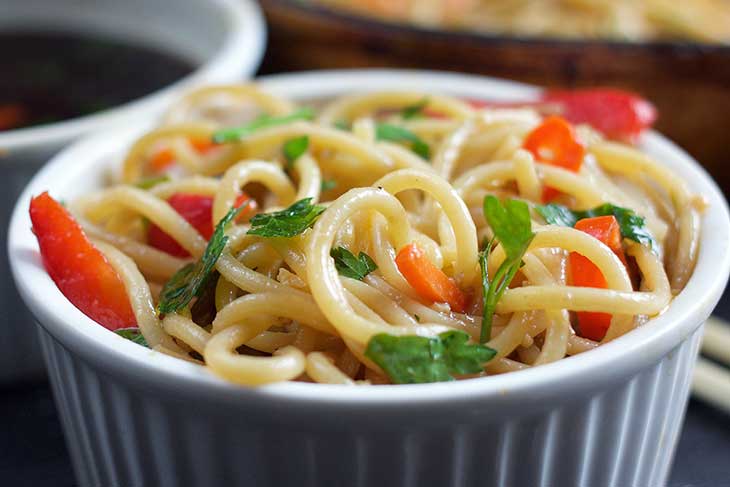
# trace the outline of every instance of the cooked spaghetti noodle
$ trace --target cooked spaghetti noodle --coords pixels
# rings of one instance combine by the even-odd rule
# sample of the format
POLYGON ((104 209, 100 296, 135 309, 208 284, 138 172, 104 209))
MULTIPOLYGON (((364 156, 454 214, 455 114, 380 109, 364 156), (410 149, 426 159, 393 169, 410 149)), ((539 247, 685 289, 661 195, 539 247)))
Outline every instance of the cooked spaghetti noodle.
POLYGON ((465 333, 474 345, 485 331, 483 318, 491 320, 483 350, 494 351, 477 373, 455 373, 455 379, 502 373, 544 364, 587 351, 624 334, 662 312, 690 278, 697 255, 702 199, 692 194, 682 179, 637 149, 608 141, 588 127, 578 127, 577 142, 586 150, 579 172, 540 162, 539 155, 526 149, 525 139, 546 121, 532 110, 478 109, 454 97, 408 92, 385 92, 348 96, 322 104, 316 118, 288 116, 298 110, 294 103, 269 95, 252 85, 206 88, 187 96, 168 112, 163 124, 138 139, 126 153, 118 183, 69 203, 70 210, 122 280, 138 327, 149 348, 207 366, 214 374, 236 383, 253 385, 290 380, 343 384, 378 384, 396 381, 367 354, 373 337, 435 337, 454 329, 465 333), (207 196, 213 224, 225 218, 244 195, 249 205, 224 229, 228 238, 208 280, 208 290, 171 312, 161 312, 160 295, 185 265, 208 256, 206 236, 170 202, 177 194, 207 196), (551 225, 538 210, 546 187, 551 188, 562 207, 583 211, 609 202, 642 216, 653 245, 622 238, 627 258, 590 234, 570 226, 551 225), (534 232, 491 316, 483 312, 485 291, 479 259, 486 255, 486 279, 495 279, 509 252, 485 217, 483 203, 490 196, 529 204, 528 230, 534 232), (459 305, 433 301, 406 271, 400 254, 406 246, 417 250, 431 272, 459 295, 459 305), (267 215, 298 205, 311 209, 309 223, 291 236, 255 234, 256 213, 267 215), (575 253, 585 258, 602 274, 606 286, 586 287, 571 282, 571 258, 575 253), (605 336, 593 340, 578 332, 576 313, 612 313, 605 336), (352 256, 350 274, 341 271, 334 252, 352 256), (152 226, 173 242, 164 245, 151 243, 152 226), (220 129, 237 124, 249 128, 220 139, 220 129), (287 152, 292 141, 300 144, 293 157, 287 152), (278 123, 259 122, 267 117, 278 117, 278 123), (491 252, 483 250, 491 238, 491 252))

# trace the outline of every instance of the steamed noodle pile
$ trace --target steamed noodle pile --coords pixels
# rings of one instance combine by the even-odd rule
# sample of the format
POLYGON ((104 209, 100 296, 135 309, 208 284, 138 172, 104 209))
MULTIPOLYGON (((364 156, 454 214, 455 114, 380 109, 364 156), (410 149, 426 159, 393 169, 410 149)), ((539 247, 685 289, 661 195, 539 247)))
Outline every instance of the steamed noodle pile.
MULTIPOLYGON (((559 190, 574 209, 591 208, 606 202, 630 208, 646 218, 647 227, 659 244, 654 249, 626 240, 627 254, 635 259, 641 277, 639 290, 634 291, 627 271, 615 255, 598 240, 572 228, 548 225, 533 210, 531 227, 536 232, 516 279, 498 303, 488 346, 498 352, 486 365, 484 375, 525 369, 593 349, 600 344, 578 336, 572 329, 570 311, 582 310, 614 313, 604 342, 624 334, 666 308, 691 275, 697 255, 701 200, 690 193, 682 179, 634 148, 607 141, 585 126, 578 129, 588 154, 579 174, 536 162, 521 146, 524 138, 542 119, 530 110, 477 110, 457 98, 410 92, 384 92, 344 97, 323 105, 314 121, 295 121, 250 132, 238 142, 218 145, 198 152, 189 141, 210 138, 218 128, 239 125, 262 115, 290 115, 296 105, 250 85, 206 88, 190 94, 167 114, 162 125, 138 139, 127 153, 118 183, 72 202, 71 209, 123 279, 142 334, 151 348, 190 361, 204 363, 213 373, 239 384, 259 384, 292 379, 344 384, 390 382, 380 369, 363 355, 370 338, 376 334, 433 336, 451 329, 462 330, 478 341, 481 323, 481 285, 478 255, 481 243, 492 236, 481 207, 486 194, 538 203, 545 184, 559 190), (155 308, 162 285, 191 259, 178 258, 147 245, 144 232, 150 221, 166 232, 196 260, 205 250, 206 240, 165 201, 175 193, 213 195, 213 223, 225 216, 243 190, 257 200, 259 213, 278 210, 306 197, 327 207, 312 228, 293 238, 268 238, 247 234, 249 223, 239 220, 227 230, 229 241, 215 267, 220 275, 215 286, 213 323, 201 326, 193 321, 189 306, 160 319, 155 308), (400 273, 394 259, 399 249, 415 240, 429 258, 475 299, 465 314, 452 312, 446 304, 424 302, 400 273), (605 274, 608 290, 566 286, 567 255, 572 251, 585 255, 605 274), (430 162, 416 155, 407 145, 375 139, 375 120, 387 119, 415 133, 430 145, 430 162), (378 269, 360 280, 339 276, 329 250, 339 246, 371 256, 378 269), (149 161, 161 147, 170 148, 175 161, 172 179, 144 190, 134 184, 154 174, 149 161), (308 135, 308 150, 291 165, 282 158, 282 146, 291 139, 308 135), (425 99, 436 117, 401 118, 397 110, 425 99), (352 129, 336 128, 344 122, 352 129)), ((505 257, 499 246, 490 254, 489 269, 493 272, 505 257)))
POLYGON ((405 21, 421 25, 473 30, 483 32, 533 36, 625 39, 632 40, 663 39, 685 39, 706 42, 730 42, 730 0, 695 0, 684 2, 669 0, 425 0, 318 0, 316 2, 391 20, 405 21))

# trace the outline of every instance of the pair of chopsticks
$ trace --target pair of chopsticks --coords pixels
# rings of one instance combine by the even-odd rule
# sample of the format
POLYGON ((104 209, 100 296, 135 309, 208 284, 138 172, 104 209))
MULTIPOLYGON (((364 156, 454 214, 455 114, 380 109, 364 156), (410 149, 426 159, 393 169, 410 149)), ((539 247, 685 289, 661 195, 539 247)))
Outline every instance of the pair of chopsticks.
POLYGON ((712 315, 706 322, 704 336, 701 349, 702 353, 727 365, 727 368, 699 356, 695 367, 692 388, 692 392, 694 396, 723 410, 730 413, 730 323, 712 315))

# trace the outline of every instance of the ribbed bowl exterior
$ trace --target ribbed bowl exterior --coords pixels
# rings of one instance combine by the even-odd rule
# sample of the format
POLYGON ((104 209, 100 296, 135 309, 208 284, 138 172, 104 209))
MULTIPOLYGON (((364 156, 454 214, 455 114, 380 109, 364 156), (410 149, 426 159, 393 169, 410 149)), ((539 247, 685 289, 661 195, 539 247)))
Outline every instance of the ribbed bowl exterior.
POLYGON ((121 375, 110 374, 80 359, 40 327, 42 347, 78 482, 82 487, 201 486, 209 485, 403 487, 430 486, 568 487, 572 486, 659 487, 666 484, 687 403, 693 368, 702 333, 701 327, 658 362, 632 376, 616 377, 615 387, 585 394, 564 396, 560 391, 527 409, 522 403, 506 409, 504 415, 476 423, 451 416, 426 424, 414 413, 413 420, 392 424, 377 414, 355 422, 312 411, 293 422, 273 404, 269 414, 248 414, 245 404, 214 404, 196 400, 195 391, 180 390, 178 394, 156 394, 121 375))

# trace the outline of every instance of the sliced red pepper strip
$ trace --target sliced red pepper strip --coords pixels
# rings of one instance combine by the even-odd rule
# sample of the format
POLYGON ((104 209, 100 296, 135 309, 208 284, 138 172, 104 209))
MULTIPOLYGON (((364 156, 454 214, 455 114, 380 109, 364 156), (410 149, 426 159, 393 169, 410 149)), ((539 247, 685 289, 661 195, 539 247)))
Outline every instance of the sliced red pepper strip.
POLYGON ((234 203, 234 207, 238 208, 247 203, 247 207, 243 209, 235 221, 239 223, 244 222, 251 218, 258 210, 258 206, 256 201, 244 192, 238 196, 234 203))
MULTIPOLYGON (((170 205, 208 241, 212 235, 214 230, 212 218, 213 197, 204 195, 176 193, 167 200, 170 205)), ((184 258, 191 255, 171 237, 155 224, 151 224, 148 231, 148 244, 171 255, 184 258)), ((242 211, 238 221, 243 217, 243 221, 256 213, 256 202, 243 193, 236 199, 235 206, 238 207, 247 201, 251 200, 246 209, 242 211)))
POLYGON ((445 302, 449 304, 452 310, 461 313, 465 311, 468 299, 466 294, 440 269, 430 261, 423 250, 416 243, 411 243, 400 250, 396 257, 395 261, 400 272, 419 295, 426 300, 433 302, 445 302))
POLYGON ((45 192, 31 199, 30 208, 30 215, 33 231, 38 241, 42 259, 49 275, 66 298, 85 314, 106 328, 112 330, 123 328, 136 327, 137 323, 123 281, 105 257, 88 239, 80 226, 65 208, 45 192))
POLYGON ((558 90, 545 92, 541 101, 558 105, 560 114, 574 124, 589 124, 608 138, 627 142, 634 143, 643 131, 652 126, 657 118, 656 108, 648 101, 633 93, 616 89, 606 88, 598 88, 571 91, 565 90, 558 90))
MULTIPOLYGON (((167 147, 158 150, 151 156, 149 164, 153 172, 162 172, 175 162, 175 155, 172 149, 167 147)), ((189 138, 188 141, 197 152, 204 153, 213 148, 215 144, 211 140, 203 138, 189 138)))
MULTIPOLYGON (((574 128, 563 118, 556 116, 550 116, 531 132, 527 136, 523 144, 524 148, 532 153, 538 162, 560 167, 573 172, 579 172, 586 150, 577 138, 574 128)), ((543 201, 547 202, 553 199, 559 192, 553 188, 546 187, 543 193, 543 201)))
POLYGON ((634 93, 612 88, 592 88, 575 90, 554 90, 546 91, 537 100, 522 102, 501 102, 467 99, 467 103, 477 109, 490 108, 532 108, 545 115, 560 115, 573 124, 588 124, 608 138, 634 144, 643 131, 651 127, 657 118, 657 110, 651 102, 634 93))
MULTIPOLYGON (((626 266, 626 260, 621 243, 620 227, 616 219, 613 215, 582 219, 576 223, 575 228, 589 234, 609 247, 626 266)), ((598 288, 603 289, 607 288, 607 282, 598 267, 585 257, 575 252, 571 252, 569 256, 570 268, 570 283, 576 286, 598 288)), ((579 335, 592 340, 599 341, 603 339, 610 325, 612 315, 608 313, 580 311, 576 313, 578 319, 579 335)))
MULTIPOLYGON (((213 230, 212 217, 213 197, 204 195, 177 193, 168 198, 168 203, 207 240, 211 237, 213 230)), ((151 224, 148 231, 148 241, 149 245, 177 257, 188 257, 191 255, 171 237, 155 224, 151 224)))

